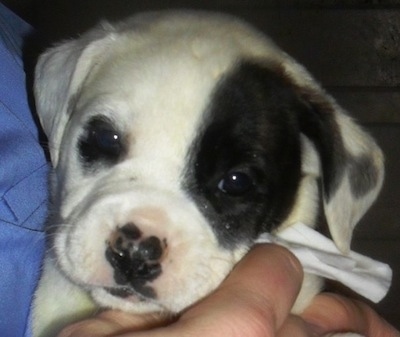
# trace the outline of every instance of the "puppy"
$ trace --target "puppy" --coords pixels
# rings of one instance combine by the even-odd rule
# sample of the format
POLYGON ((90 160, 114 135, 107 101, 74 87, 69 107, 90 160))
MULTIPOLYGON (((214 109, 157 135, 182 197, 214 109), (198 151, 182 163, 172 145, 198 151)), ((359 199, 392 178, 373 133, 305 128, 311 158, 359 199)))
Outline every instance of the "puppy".
MULTIPOLYGON (((348 252, 353 228, 377 196, 383 181, 383 156, 377 145, 316 82, 305 69, 259 32, 233 17, 199 12, 163 12, 141 14, 117 25, 104 24, 75 40, 68 41, 53 48, 40 57, 36 71, 35 93, 38 113, 47 136, 54 170, 51 177, 52 207, 48 230, 49 246, 33 308, 34 337, 51 336, 66 324, 89 315, 99 306, 119 309, 134 313, 163 312, 178 313, 214 290, 249 249, 261 233, 278 231, 300 221, 315 228, 321 204, 334 242, 344 252, 348 252)), ((300 312, 321 289, 321 282, 316 276, 306 275, 303 286, 292 312, 300 312)))

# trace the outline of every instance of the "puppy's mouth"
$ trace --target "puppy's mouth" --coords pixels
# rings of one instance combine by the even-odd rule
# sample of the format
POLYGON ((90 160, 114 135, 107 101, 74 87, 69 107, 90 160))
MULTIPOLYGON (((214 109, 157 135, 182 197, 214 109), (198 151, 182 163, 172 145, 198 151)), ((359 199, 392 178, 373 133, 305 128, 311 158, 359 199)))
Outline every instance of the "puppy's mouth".
POLYGON ((151 299, 137 292, 133 289, 129 287, 105 287, 104 290, 114 297, 117 297, 121 299, 131 300, 132 302, 133 298, 136 301, 143 302, 148 301, 151 299))
MULTIPOLYGON (((88 290, 93 300, 99 307, 119 309, 125 311, 136 313, 165 311, 164 307, 157 296, 153 297, 150 297, 143 293, 141 289, 137 289, 131 285, 127 286, 123 285, 104 285, 102 286, 96 286, 88 290)), ((154 293, 156 291, 151 288, 154 293)))
POLYGON ((122 298, 123 299, 132 296, 142 297, 139 294, 135 293, 132 289, 125 287, 108 287, 104 288, 108 293, 116 297, 122 298))

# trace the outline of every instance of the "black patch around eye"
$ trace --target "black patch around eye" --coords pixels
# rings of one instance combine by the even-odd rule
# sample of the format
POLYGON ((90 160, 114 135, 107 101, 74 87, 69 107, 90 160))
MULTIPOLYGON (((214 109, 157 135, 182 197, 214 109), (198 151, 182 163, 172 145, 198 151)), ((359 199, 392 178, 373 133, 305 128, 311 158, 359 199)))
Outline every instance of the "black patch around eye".
POLYGON ((120 133, 113 125, 113 124, 103 117, 95 117, 89 121, 81 138, 78 145, 79 147, 79 153, 85 164, 90 166, 96 163, 113 164, 119 161, 124 152, 124 148, 120 133))
POLYGON ((215 88, 201 127, 189 153, 188 168, 185 176, 184 187, 207 219, 215 233, 221 246, 229 248, 235 247, 239 244, 250 244, 260 233, 271 231, 284 221, 292 209, 301 177, 301 160, 300 131, 296 115, 304 108, 294 92, 274 71, 257 64, 244 62, 227 74, 215 88))

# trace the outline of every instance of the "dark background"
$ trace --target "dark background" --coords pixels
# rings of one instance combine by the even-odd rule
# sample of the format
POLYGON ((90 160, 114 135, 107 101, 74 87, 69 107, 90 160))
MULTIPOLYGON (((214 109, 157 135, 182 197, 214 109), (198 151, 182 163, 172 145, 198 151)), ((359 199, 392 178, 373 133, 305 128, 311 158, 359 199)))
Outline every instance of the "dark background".
POLYGON ((231 13, 246 19, 274 38, 277 43, 307 67, 315 76, 376 138, 386 155, 386 181, 379 199, 356 228, 353 249, 391 264, 394 270, 394 278, 391 293, 375 308, 400 330, 400 187, 398 171, 400 167, 400 0, 345 0, 341 1, 327 0, 246 0, 206 0, 202 1, 186 0, 140 0, 7 0, 3 2, 32 24, 51 41, 76 35, 103 19, 115 20, 139 11, 169 8, 190 8, 214 10, 231 13))

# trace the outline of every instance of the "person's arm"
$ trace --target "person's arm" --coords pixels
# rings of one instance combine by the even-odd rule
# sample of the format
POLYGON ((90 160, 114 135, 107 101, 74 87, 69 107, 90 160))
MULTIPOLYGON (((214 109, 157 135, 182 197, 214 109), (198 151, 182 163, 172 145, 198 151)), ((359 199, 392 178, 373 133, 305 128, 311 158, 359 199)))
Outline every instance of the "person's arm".
POLYGON ((1 337, 15 337, 30 336, 28 325, 31 299, 37 282, 45 244, 43 228, 47 211, 47 181, 49 167, 40 140, 38 128, 28 102, 26 78, 22 56, 26 37, 33 33, 33 29, 25 22, 0 3, 0 189, 0 333, 1 337))

